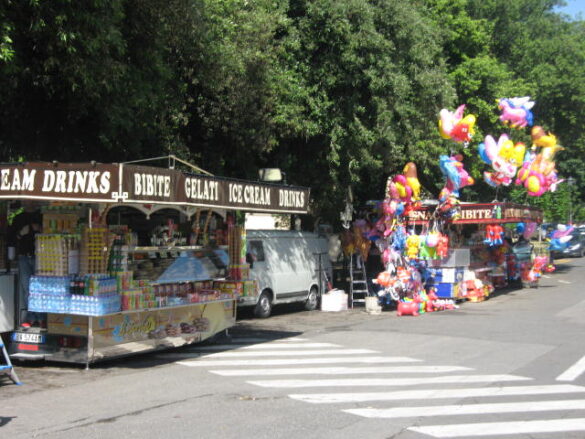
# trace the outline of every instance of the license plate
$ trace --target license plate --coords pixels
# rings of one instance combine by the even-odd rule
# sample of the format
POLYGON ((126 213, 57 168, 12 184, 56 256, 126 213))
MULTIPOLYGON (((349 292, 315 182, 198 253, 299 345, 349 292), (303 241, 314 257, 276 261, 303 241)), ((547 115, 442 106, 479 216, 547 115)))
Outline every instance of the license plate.
POLYGON ((15 332, 12 337, 13 341, 18 342, 32 343, 36 343, 39 344, 44 342, 44 336, 41 334, 35 333, 31 333, 15 332))

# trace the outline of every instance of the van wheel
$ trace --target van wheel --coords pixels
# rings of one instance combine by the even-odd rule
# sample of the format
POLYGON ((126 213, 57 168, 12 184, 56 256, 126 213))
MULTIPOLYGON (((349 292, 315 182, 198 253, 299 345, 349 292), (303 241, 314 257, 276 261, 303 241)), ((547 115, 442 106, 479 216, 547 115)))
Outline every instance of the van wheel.
POLYGON ((307 299, 305 303, 305 308, 306 310, 311 311, 317 309, 318 305, 318 291, 316 287, 312 287, 308 295, 307 299))
POLYGON ((261 318, 266 318, 270 316, 272 308, 271 297, 268 292, 264 291, 261 294, 254 310, 254 316, 261 318))

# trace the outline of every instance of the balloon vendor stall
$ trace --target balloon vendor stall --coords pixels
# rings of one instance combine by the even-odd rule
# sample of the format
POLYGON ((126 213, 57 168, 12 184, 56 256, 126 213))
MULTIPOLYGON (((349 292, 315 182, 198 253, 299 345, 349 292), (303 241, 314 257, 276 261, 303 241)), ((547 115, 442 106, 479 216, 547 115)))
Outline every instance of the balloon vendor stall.
POLYGON ((249 279, 249 270, 245 260, 246 248, 245 231, 236 214, 240 211, 298 214, 307 213, 309 189, 305 188, 215 177, 198 168, 193 173, 175 169, 175 156, 169 156, 169 168, 124 164, 33 162, 1 165, 0 198, 4 207, 3 234, 0 240, 9 257, 2 259, 6 273, 16 280, 13 290, 15 306, 10 351, 12 357, 89 364, 100 360, 200 342, 235 325, 237 300, 241 296, 255 294, 255 281, 249 279))
MULTIPOLYGON (((535 103, 528 97, 498 98, 499 119, 506 128, 518 130, 530 127, 531 148, 527 148, 524 142, 514 142, 509 134, 503 133, 496 137, 488 134, 477 146, 478 158, 490 168, 482 174, 484 182, 496 189, 496 199, 489 203, 466 203, 460 201, 460 190, 476 183, 465 167, 463 154, 455 153, 440 155, 438 164, 445 181, 436 201, 420 201, 421 188, 415 163, 407 163, 402 173, 388 178, 383 201, 378 202, 367 220, 359 219, 354 222, 353 239, 347 237, 345 243, 352 243, 354 249, 361 248, 362 258, 367 258, 370 247, 380 253, 382 268, 371 284, 371 291, 385 304, 396 303, 398 315, 417 315, 423 312, 457 307, 456 301, 466 300, 477 302, 485 300, 494 289, 502 288, 516 282, 535 287, 543 271, 552 269, 546 254, 536 255, 530 241, 543 217, 542 211, 536 207, 497 201, 498 187, 514 184, 524 187, 528 196, 537 197, 547 192, 554 192, 561 182, 556 171, 555 154, 564 149, 557 142, 556 136, 538 126, 532 127, 534 120, 532 109, 535 103)), ((467 148, 475 133, 476 117, 472 114, 464 115, 466 105, 460 105, 454 112, 443 108, 439 114, 438 128, 441 137, 467 148)), ((551 245, 561 247, 565 230, 558 230, 551 245)), ((345 253, 352 253, 351 245, 345 245, 345 253)))

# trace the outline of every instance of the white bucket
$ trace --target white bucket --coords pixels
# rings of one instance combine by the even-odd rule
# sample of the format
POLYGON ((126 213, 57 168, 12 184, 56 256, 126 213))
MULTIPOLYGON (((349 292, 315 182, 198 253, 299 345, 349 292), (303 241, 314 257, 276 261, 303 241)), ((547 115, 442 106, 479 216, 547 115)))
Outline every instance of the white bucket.
POLYGON ((380 314, 381 312, 381 307, 378 302, 378 297, 374 296, 369 296, 365 297, 365 311, 371 314, 380 314))

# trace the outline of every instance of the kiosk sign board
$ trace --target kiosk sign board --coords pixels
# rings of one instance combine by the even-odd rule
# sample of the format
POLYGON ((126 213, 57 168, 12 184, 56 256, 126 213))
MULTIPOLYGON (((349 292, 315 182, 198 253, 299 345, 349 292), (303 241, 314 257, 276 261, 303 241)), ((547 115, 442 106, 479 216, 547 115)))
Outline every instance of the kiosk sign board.
MULTIPOLYGON (((453 224, 486 224, 507 223, 530 222, 542 223, 543 219, 543 212, 539 208, 511 203, 472 203, 470 204, 460 204, 460 217, 452 221, 453 224)), ((434 207, 424 207, 410 211, 407 218, 410 224, 424 224, 431 220, 433 215, 434 207)))
POLYGON ((79 202, 152 204, 162 204, 218 208, 276 213, 307 213, 310 192, 308 188, 295 186, 268 184, 257 182, 186 173, 175 169, 119 164, 27 162, 27 163, 0 165, 0 199, 22 199, 57 200, 79 202))
POLYGON ((112 164, 70 163, 60 163, 36 162, 34 163, 23 163, 8 165, 0 165, 0 197, 12 199, 22 198, 35 199, 104 202, 115 202, 114 195, 118 188, 118 165, 112 164))

